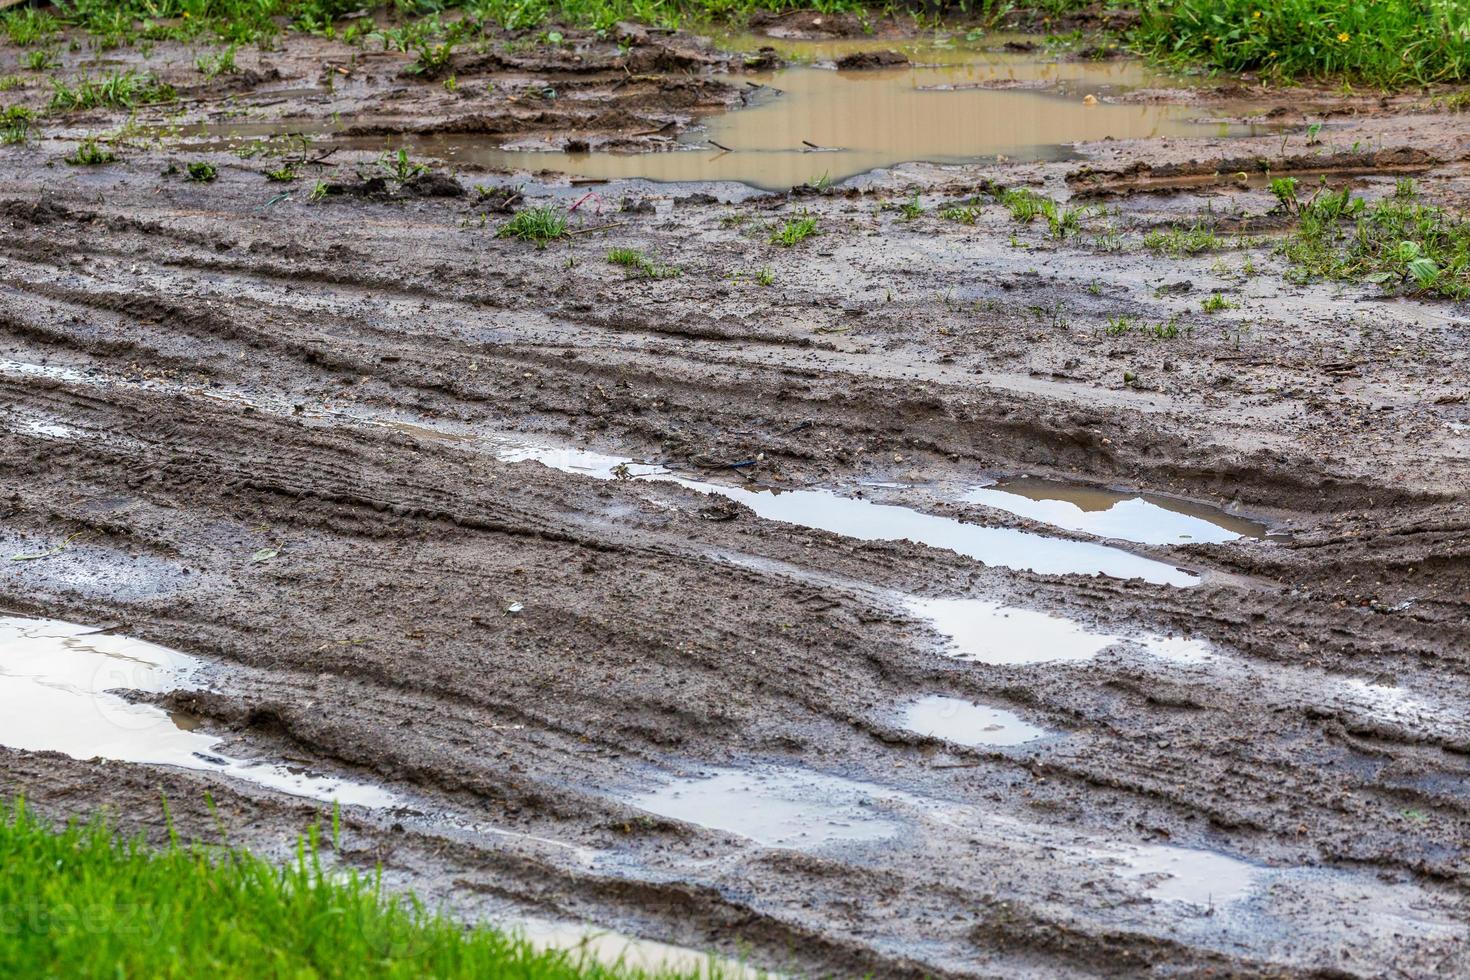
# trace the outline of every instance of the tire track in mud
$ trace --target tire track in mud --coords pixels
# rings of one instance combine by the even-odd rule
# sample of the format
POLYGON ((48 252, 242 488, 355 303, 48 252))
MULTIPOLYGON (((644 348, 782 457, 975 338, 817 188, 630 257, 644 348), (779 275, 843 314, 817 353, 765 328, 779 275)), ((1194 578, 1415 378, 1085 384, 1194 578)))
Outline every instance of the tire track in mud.
MULTIPOLYGON (((314 469, 302 470, 291 460, 281 470, 293 473, 293 480, 309 480, 314 483, 328 473, 335 473, 334 480, 363 480, 363 471, 353 466, 342 466, 323 471, 318 465, 314 469)), ((318 492, 320 497, 327 498, 336 504, 380 514, 387 502, 383 500, 368 500, 337 497, 330 488, 318 492)), ((243 488, 255 493, 264 492, 269 495, 284 494, 293 501, 297 495, 292 486, 256 479, 243 482, 243 488)), ((238 482, 238 474, 229 470, 221 470, 203 475, 193 475, 193 479, 221 485, 233 485, 238 482)), ((340 516, 333 514, 329 519, 329 529, 342 528, 340 516)), ((451 520, 463 526, 470 523, 457 514, 451 520)), ((307 517, 313 511, 304 511, 296 518, 307 517)), ((214 425, 206 425, 204 429, 213 430, 214 425)), ((811 708, 811 702, 809 698, 805 707, 811 708)), ((1148 771, 1146 766, 1140 771, 1148 771)), ((425 687, 432 688, 432 684, 425 687)))
MULTIPOLYGON (((1154 926, 1111 909, 1147 899, 1104 874, 1103 900, 1062 907, 1046 898, 1058 871, 1032 853, 1005 850, 1008 881, 965 846, 966 830, 926 831, 910 850, 825 856, 755 850, 724 835, 639 816, 626 794, 670 766, 751 762, 811 765, 1025 818, 1052 832, 1118 834, 1217 846, 1285 868, 1322 859, 1452 881, 1434 907, 1464 900, 1456 846, 1463 837, 1465 759, 1417 732, 1298 702, 1266 702, 1255 680, 1193 679, 1129 651, 1071 668, 977 668, 935 656, 933 633, 900 612, 851 593, 817 623, 791 576, 711 559, 716 549, 914 592, 983 590, 1049 609, 1079 610, 1104 627, 1136 620, 1211 636, 1253 664, 1364 660, 1413 689, 1448 694, 1462 675, 1463 626, 1375 615, 1343 628, 1339 612, 1256 582, 1204 586, 1187 594, 1100 580, 1059 580, 991 569, 911 544, 867 545, 750 517, 708 521, 688 492, 662 485, 594 484, 394 432, 195 397, 174 384, 92 393, 67 380, 3 377, 0 399, 82 431, 66 442, 21 433, 0 437, 9 526, 47 537, 76 526, 89 501, 124 493, 152 511, 107 519, 105 540, 209 569, 210 581, 178 598, 127 601, 54 582, 29 590, 24 568, 0 580, 9 602, 128 617, 177 645, 244 664, 261 675, 198 707, 248 741, 360 767, 462 809, 488 807, 531 832, 600 841, 663 883, 559 872, 508 872, 520 855, 463 844, 464 865, 492 864, 491 888, 533 900, 550 892, 590 916, 640 914, 666 927, 682 913, 777 951, 794 937, 825 937, 804 963, 866 965, 891 975, 1000 969, 1019 974, 1153 966, 1303 967, 1321 947, 1303 939, 1285 961, 1155 935, 1154 926), (909 695, 946 690, 1005 704, 1067 734, 1024 755, 893 737, 887 713, 909 695), (484 727, 512 720, 535 727, 503 761, 478 753, 484 727), (285 562, 250 568, 251 526, 286 528, 285 562), (1412 850, 1399 815, 1376 811, 1384 798, 1433 809, 1412 850), (506 616, 504 601, 525 592, 529 614, 506 616), (713 852, 721 864, 678 883, 713 852), (1302 636, 1329 650, 1298 651, 1302 636)), ((128 330, 185 360, 198 345, 220 345, 199 358, 217 381, 290 405, 297 389, 373 363, 376 386, 351 410, 420 407, 400 393, 418 381, 406 365, 453 338, 336 319, 341 335, 322 333, 312 305, 236 303, 206 316, 116 282, 107 292, 31 290, 26 315, 110 367, 122 354, 47 320, 46 303, 110 309, 128 330), (231 364, 230 352, 253 342, 274 361, 231 364), (322 344, 354 347, 325 364, 306 355, 322 344)), ((607 440, 652 445, 675 423, 709 430, 773 417, 757 407, 792 366, 728 356, 715 370, 708 346, 663 352, 643 342, 620 347, 626 358, 658 356, 614 407, 607 440), (670 421, 621 416, 661 395, 670 421)), ((565 393, 580 363, 519 397, 494 390, 534 364, 549 373, 557 358, 503 344, 480 349, 481 377, 432 389, 433 408, 476 425, 540 427, 548 416, 573 426, 596 415, 565 393)), ((947 396, 929 391, 896 405, 818 360, 798 366, 830 376, 793 395, 841 447, 949 410, 947 396)), ((940 451, 994 435, 1014 460, 1046 458, 1067 436, 1038 406, 1018 399, 1014 419, 979 411, 972 432, 933 440, 940 451)), ((1184 550, 1192 566, 1294 570, 1301 560, 1251 545, 1248 554, 1217 546, 1184 550)), ((409 872, 435 867, 390 829, 365 819, 363 831, 409 872)), ((434 303, 429 326, 479 314, 473 305, 434 303)), ((610 331, 581 322, 582 343, 601 351, 610 331)), ((42 795, 62 781, 31 772, 42 795)), ((1091 878, 1060 877, 1083 894, 1091 878)), ((4 754, 12 777, 26 765, 4 754)))
MULTIPOLYGON (((644 414, 647 403, 669 406, 665 416, 699 412, 710 423, 725 415, 727 424, 702 428, 733 430, 750 415, 718 404, 749 402, 750 371, 792 382, 777 393, 790 417, 823 418, 821 425, 890 444, 902 432, 900 446, 938 454, 971 453, 978 447, 1001 468, 1018 468, 1027 459, 1049 458, 1052 464, 1114 473, 1156 469, 1140 462, 1162 456, 1171 459, 1159 476, 1204 488, 1229 484, 1238 494, 1279 494, 1287 486, 1325 502, 1355 503, 1368 493, 1383 504, 1404 498, 1404 488, 1314 477, 1311 467, 1270 451, 1222 467, 1220 450, 1178 439, 1159 440, 1158 432, 1113 417, 1106 420, 1113 437, 1104 437, 1094 427, 1104 417, 1092 412, 1053 413, 1045 401, 990 386, 985 393, 996 404, 978 412, 975 398, 956 385, 933 384, 921 399, 894 391, 902 375, 870 360, 823 353, 813 367, 716 352, 714 343, 688 351, 660 349, 647 343, 598 343, 603 358, 621 350, 621 362, 566 361, 565 353, 587 342, 587 330, 604 328, 606 318, 574 320, 549 335, 538 329, 479 345, 437 333, 434 360, 396 352, 390 365, 368 354, 376 337, 400 346, 411 331, 369 326, 363 313, 342 308, 337 332, 324 336, 315 330, 288 340, 278 335, 282 320, 301 320, 306 311, 291 305, 260 308, 225 297, 222 310, 205 315, 176 303, 90 289, 50 287, 32 282, 28 288, 49 299, 141 317, 143 333, 151 321, 177 320, 193 325, 198 340, 240 341, 248 350, 276 350, 291 363, 452 396, 458 401, 501 401, 489 389, 523 385, 526 367, 540 372, 532 383, 538 397, 554 399, 546 408, 578 426, 605 424, 609 408, 634 437, 643 442, 709 440, 709 435, 676 431, 644 414), (434 372, 446 353, 457 351, 462 359, 486 361, 484 375, 468 381, 434 372), (600 407, 585 393, 589 376, 628 388, 629 394, 600 407), (904 424, 854 426, 851 422, 869 417, 877 405, 904 424), (670 370, 684 374, 687 382, 671 393, 667 383, 670 370), (1179 456, 1212 460, 1207 466, 1180 465, 1179 456), (729 369, 725 377, 709 376, 710 367, 729 369), (657 369, 641 364, 651 356, 659 358, 657 369), (835 374, 844 381, 811 385, 835 374), (679 396, 701 393, 699 403, 679 396), (561 356, 539 348, 561 348, 561 356)), ((769 439, 737 450, 779 449, 795 458, 827 462, 794 439, 769 439)), ((479 300, 468 307, 439 300, 433 321, 462 322, 483 315, 479 300)), ((621 337, 631 330, 657 329, 646 322, 616 329, 621 337)), ((760 343, 762 338, 738 333, 740 341, 760 343)))

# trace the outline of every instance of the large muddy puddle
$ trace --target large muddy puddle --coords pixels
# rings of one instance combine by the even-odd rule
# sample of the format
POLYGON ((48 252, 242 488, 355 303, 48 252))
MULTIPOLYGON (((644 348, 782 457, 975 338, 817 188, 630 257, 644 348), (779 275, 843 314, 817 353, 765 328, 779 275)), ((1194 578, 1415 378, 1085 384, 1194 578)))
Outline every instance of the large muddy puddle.
MULTIPOLYGON (((832 181, 908 162, 955 164, 995 158, 1038 160, 1065 158, 1069 144, 1109 139, 1254 135, 1260 128, 1212 120, 1201 108, 1160 100, 1125 101, 1121 97, 1141 88, 1178 88, 1179 82, 1152 74, 1132 60, 1059 60, 1041 51, 1015 52, 1000 47, 996 40, 930 39, 907 42, 864 40, 808 42, 739 37, 725 39, 728 47, 746 52, 774 42, 793 63, 777 71, 730 77, 745 88, 744 107, 706 117, 655 152, 568 152, 538 136, 504 145, 491 136, 436 133, 377 138, 343 138, 342 145, 362 149, 399 145, 458 166, 519 171, 551 170, 587 179, 645 179, 663 182, 733 181, 769 190, 832 181), (908 65, 866 70, 837 70, 832 62, 846 54, 893 49, 908 56, 908 65)), ((198 136, 268 135, 257 125, 196 128, 198 136)))
POLYGON ((961 163, 983 158, 1053 159, 1064 155, 1068 143, 1106 139, 1246 134, 1246 128, 1201 120, 1199 109, 1156 102, 1131 104, 1109 101, 1135 88, 1168 84, 1129 61, 1053 61, 1034 53, 1015 53, 958 40, 899 43, 865 40, 809 42, 734 38, 729 46, 743 51, 774 42, 794 64, 784 69, 743 78, 754 86, 744 109, 710 117, 680 139, 675 152, 649 154, 530 152, 448 144, 438 148, 448 158, 513 169, 548 168, 587 178, 648 178, 660 181, 736 181, 771 189, 846 177, 906 162, 961 163), (846 54, 899 49, 911 60, 906 67, 836 71, 830 63, 846 54))
POLYGON ((55 751, 81 760, 99 758, 122 762, 162 765, 214 772, 288 794, 352 805, 379 807, 394 805, 396 798, 385 790, 353 781, 320 776, 276 764, 233 759, 219 751, 220 739, 196 730, 194 720, 121 695, 126 691, 158 694, 196 687, 194 679, 204 665, 195 659, 160 646, 61 621, 0 617, 0 746, 29 751, 55 751))

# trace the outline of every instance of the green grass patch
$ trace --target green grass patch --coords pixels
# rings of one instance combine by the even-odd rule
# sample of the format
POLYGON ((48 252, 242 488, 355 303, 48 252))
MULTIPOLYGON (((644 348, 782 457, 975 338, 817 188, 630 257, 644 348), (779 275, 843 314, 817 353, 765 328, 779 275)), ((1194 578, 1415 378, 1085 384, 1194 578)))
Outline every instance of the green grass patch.
POLYGON ((1442 209, 1419 202, 1411 182, 1400 182, 1394 195, 1371 203, 1344 188, 1336 192, 1321 190, 1305 201, 1284 197, 1282 204, 1298 216, 1296 228, 1278 248, 1291 264, 1287 275, 1297 282, 1325 279, 1365 283, 1424 297, 1459 299, 1470 297, 1470 223, 1442 209))
POLYGON ((235 45, 229 45, 222 50, 212 55, 200 55, 195 60, 196 69, 210 79, 223 74, 232 74, 238 71, 236 60, 236 53, 237 49, 235 45))
POLYGON ((1009 188, 1000 193, 1000 203, 1009 210, 1013 219, 1021 223, 1029 223, 1046 212, 1046 206, 1053 203, 1047 197, 1025 188, 1009 188))
POLYGON ((497 237, 509 237, 531 242, 542 249, 550 242, 568 236, 570 219, 566 211, 557 206, 538 206, 526 208, 518 212, 498 230, 497 237))
POLYGON ((392 179, 400 183, 406 182, 414 178, 429 173, 429 166, 420 162, 413 161, 407 149, 400 147, 396 152, 383 154, 378 161, 380 168, 392 179))
POLYGON ((1465 79, 1470 71, 1470 11, 1463 0, 1179 0, 1151 0, 1142 5, 1142 19, 1130 38, 1135 47, 1163 60, 1188 65, 1200 65, 1233 73, 1255 70, 1284 80, 1307 77, 1342 76, 1376 85, 1395 87, 1465 79))
POLYGON ((1107 337, 1118 337, 1134 334, 1157 340, 1175 339, 1183 333, 1189 332, 1190 328, 1180 326, 1177 316, 1172 316, 1164 322, 1148 323, 1136 318, 1127 316, 1119 316, 1107 320, 1103 332, 1107 337))
MULTIPOLYGON (((0 13, 0 35, 19 46, 46 46, 67 26, 87 34, 96 48, 163 41, 273 46, 283 28, 417 55, 410 70, 430 78, 444 72, 457 45, 501 40, 503 30, 519 33, 526 44, 561 44, 562 33, 548 28, 559 23, 609 32, 620 21, 638 21, 666 29, 713 21, 738 22, 760 11, 810 9, 826 14, 849 12, 867 18, 892 10, 917 10, 926 21, 945 9, 989 28, 1036 24, 1098 5, 1079 0, 980 0, 973 4, 880 3, 866 0, 395 0, 375 3, 358 0, 67 0, 52 11, 20 7, 0 13)), ((1111 40, 1171 64, 1232 72, 1256 71, 1278 79, 1340 77, 1393 88, 1470 78, 1470 18, 1462 0, 1143 0, 1137 25, 1111 40)), ((1050 37, 1049 50, 1079 43, 1079 33, 1050 37)), ((1110 0, 1102 6, 1127 8, 1120 0, 1110 0)))
MULTIPOLYGON (((1046 196, 1026 188, 1011 188, 999 192, 1000 203, 1008 209, 1015 221, 1028 224, 1039 216, 1046 220, 1050 236, 1059 240, 1078 233, 1081 229, 1083 219, 1092 212, 1087 207, 1065 208, 1046 196)), ((965 213, 961 211, 955 220, 963 220, 965 213)))
POLYGON ((1156 229, 1147 233, 1143 240, 1144 247, 1153 253, 1177 257, 1197 254, 1222 248, 1224 243, 1210 226, 1197 222, 1187 227, 1176 226, 1164 229, 1156 229))
POLYGON ((96 77, 84 76, 74 79, 70 83, 53 78, 53 92, 50 108, 57 111, 73 111, 104 107, 131 109, 141 105, 150 105, 174 101, 176 94, 173 87, 160 81, 153 75, 129 70, 96 77))
POLYGON ((30 128, 36 118, 34 111, 22 106, 10 106, 0 109, 0 145, 20 144, 26 142, 29 136, 30 128))
MULTIPOLYGON (((12 977, 417 978, 515 978, 533 980, 634 978, 650 974, 600 965, 578 952, 536 949, 520 938, 486 927, 466 928, 425 908, 417 899, 386 894, 379 874, 324 867, 319 832, 314 826, 298 843, 294 858, 280 867, 235 846, 172 843, 159 851, 118 836, 100 819, 54 828, 18 803, 0 806, 0 901, 4 941, 0 943, 0 975, 12 977)), ((710 976, 720 976, 719 965, 709 964, 710 976)))
POLYGON ((66 163, 76 166, 93 166, 104 165, 115 161, 116 157, 109 149, 100 145, 96 137, 88 137, 81 140, 72 154, 64 159, 66 163))
POLYGON ((784 247, 792 247, 812 236, 819 234, 817 229, 818 219, 814 216, 804 214, 801 216, 787 220, 782 224, 773 229, 770 238, 771 243, 784 247))
POLYGON ((952 202, 942 206, 939 211, 940 218, 953 222, 968 225, 974 225, 980 214, 980 208, 972 202, 952 202))
POLYGON ((202 161, 188 162, 185 173, 188 180, 200 183, 207 183, 215 181, 218 175, 217 168, 212 164, 202 161))
POLYGON ((50 12, 26 6, 9 9, 0 15, 0 30, 10 42, 19 46, 27 46, 47 43, 61 31, 61 23, 50 12))
POLYGON ((639 250, 624 247, 610 249, 607 258, 609 263, 626 268, 633 274, 646 278, 658 279, 673 278, 679 276, 682 270, 675 266, 663 263, 651 258, 639 250))

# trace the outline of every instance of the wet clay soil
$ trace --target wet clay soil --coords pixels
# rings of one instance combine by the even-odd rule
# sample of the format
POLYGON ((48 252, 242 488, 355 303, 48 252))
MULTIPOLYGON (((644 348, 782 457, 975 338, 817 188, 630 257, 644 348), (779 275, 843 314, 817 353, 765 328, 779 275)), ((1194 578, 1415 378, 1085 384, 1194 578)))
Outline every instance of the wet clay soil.
MULTIPOLYGON (((445 177, 577 206, 574 236, 543 249, 497 235, 500 195, 424 196, 396 186, 307 200, 315 179, 348 186, 379 170, 375 150, 343 148, 286 187, 263 178, 277 159, 127 145, 111 167, 67 168, 74 135, 123 122, 99 112, 0 152, 0 611, 66 621, 187 657, 188 681, 68 679, 118 718, 187 718, 163 751, 121 753, 116 739, 49 743, 31 727, 0 752, 0 789, 58 817, 111 806, 120 825, 162 838, 161 789, 182 833, 216 837, 207 790, 233 839, 278 854, 323 806, 308 788, 329 779, 382 790, 348 805, 342 855, 467 917, 581 921, 797 974, 900 976, 1451 976, 1466 973, 1470 773, 1470 413, 1464 308, 1382 296, 1377 286, 1287 283, 1269 239, 1192 257, 1153 256, 1138 245, 1145 230, 1210 215, 1253 229, 1276 222, 1260 182, 1216 182, 1235 160, 1264 157, 1381 195, 1410 167, 1426 200, 1462 204, 1464 118, 1301 93, 1279 97, 1285 119, 1311 101, 1363 110, 1331 118, 1313 147, 1301 133, 1118 139, 1069 146, 1067 159, 894 166, 828 190, 769 195, 737 184, 602 184, 438 166, 445 177), (1062 242, 982 198, 970 225, 937 214, 993 182, 1058 196, 1106 186, 1110 210, 1062 242), (682 272, 641 278, 605 261, 610 247, 636 248, 682 272), (805 213, 820 233, 788 250, 769 243, 770 227, 805 213), (1170 340, 1103 329, 1118 316, 1190 327, 1170 340), (218 180, 200 185, 167 170, 197 158, 217 164, 218 180), (171 757, 190 736, 222 765, 171 757), (1216 291, 1236 305, 1201 313, 1216 291)), ((644 35, 625 53, 592 43, 458 67, 509 132, 643 141, 594 114, 625 110, 647 129, 740 101, 729 55, 686 36, 644 35), (593 92, 593 116, 508 99, 555 69, 564 94, 593 92), (647 56, 630 77, 612 62, 647 56)), ((402 79, 403 56, 362 57, 330 94, 265 94, 316 87, 351 51, 291 35, 255 74, 185 89, 184 123, 211 123, 251 100, 318 122, 346 103, 362 138, 465 115, 439 82, 402 79)), ((45 675, 0 662, 0 698, 45 675)), ((182 77, 194 53, 159 47, 182 77)), ((40 80, 6 97, 44 101, 40 80)), ((37 628, 7 619, 11 640, 37 628)))

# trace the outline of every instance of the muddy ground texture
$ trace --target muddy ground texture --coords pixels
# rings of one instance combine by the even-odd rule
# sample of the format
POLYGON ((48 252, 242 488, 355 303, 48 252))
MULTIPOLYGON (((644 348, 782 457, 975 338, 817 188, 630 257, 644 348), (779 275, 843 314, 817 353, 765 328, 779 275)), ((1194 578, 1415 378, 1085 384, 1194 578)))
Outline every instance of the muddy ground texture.
MULTIPOLYGON (((1470 332, 1462 306, 1383 296, 1378 286, 1288 283, 1270 237, 1280 226, 1260 182, 1215 179, 1261 157, 1380 194, 1411 172, 1426 199, 1460 206, 1470 121, 1460 115, 1381 111, 1335 117, 1316 147, 1272 137, 1083 145, 1064 163, 898 168, 835 187, 728 203, 729 187, 574 186, 564 179, 446 171, 430 196, 393 181, 310 201, 313 181, 359 186, 377 154, 341 149, 285 188, 261 176, 280 160, 125 143, 109 167, 66 167, 76 136, 124 124, 117 112, 47 121, 30 144, 0 148, 0 534, 11 553, 60 552, 0 567, 0 606, 12 613, 101 623, 218 663, 210 693, 173 696, 237 752, 383 783, 416 801, 413 812, 347 811, 344 854, 468 916, 524 913, 579 919, 812 975, 1465 975, 1470 833, 1470 371, 1470 332), (769 520, 670 483, 603 481, 495 458, 487 439, 505 433, 650 461, 713 482, 833 487, 982 523, 1080 537, 958 500, 954 488, 1019 472, 1197 498, 1269 521, 1282 534, 1215 545, 1129 547, 1204 576, 1196 588, 1012 571, 913 543, 864 542, 769 520), (903 791, 958 817, 920 820, 898 840, 784 849, 642 812, 628 798, 673 776, 715 767, 813 771, 903 791), (1127 635, 1143 630, 1202 639, 1250 670, 1214 671, 1117 651, 1069 665, 991 666, 944 657, 942 637, 881 596, 987 597, 1127 635), (1084 857, 1092 841, 1222 851, 1284 875, 1267 895, 1224 908, 1171 903, 1084 857), (1005 707, 1059 736, 1009 749, 960 747, 901 729, 901 705, 934 693, 1005 707), (974 226, 940 220, 936 206, 991 182, 1107 202, 1084 233, 1061 242, 985 203, 974 226), (498 236, 504 187, 525 201, 578 202, 573 236, 543 249, 498 236), (1154 256, 1137 244, 1145 230, 1205 215, 1265 237, 1197 256, 1154 256), (1335 695, 1345 680, 1403 693, 1434 711, 1381 713, 1335 695), (635 247, 682 270, 676 278, 638 278, 605 261, 612 246, 635 247), (788 250, 769 243, 769 227, 805 210, 821 233, 788 250), (1104 330, 1118 316, 1190 327, 1173 339, 1104 330), (197 159, 217 165, 217 180, 191 183, 178 168, 197 159), (909 221, 894 206, 918 191, 926 212, 909 221), (1201 300, 1217 292, 1237 305, 1206 315, 1201 300), (456 830, 471 819, 515 834, 456 830)), ((474 116, 485 133, 618 140, 740 98, 713 70, 728 61, 690 37, 645 34, 625 56, 599 45, 456 65, 463 97, 401 74, 405 56, 361 56, 328 94, 266 94, 322 86, 351 53, 296 36, 238 76, 181 88, 182 107, 139 112, 142 124, 198 120, 266 102, 279 119, 344 112, 366 133, 474 116), (566 96, 543 108, 518 93, 551 82, 566 96)), ((215 837, 207 790, 236 840, 278 854, 321 806, 206 775, 0 749, 0 786, 56 816, 110 807, 123 828, 161 834, 160 789, 185 834, 215 837)), ((45 100, 39 80, 4 98, 45 100)))

